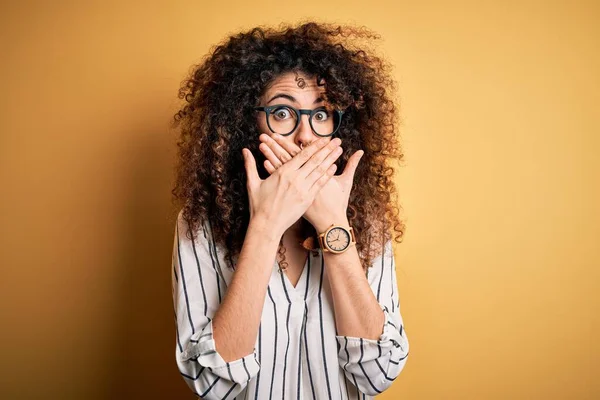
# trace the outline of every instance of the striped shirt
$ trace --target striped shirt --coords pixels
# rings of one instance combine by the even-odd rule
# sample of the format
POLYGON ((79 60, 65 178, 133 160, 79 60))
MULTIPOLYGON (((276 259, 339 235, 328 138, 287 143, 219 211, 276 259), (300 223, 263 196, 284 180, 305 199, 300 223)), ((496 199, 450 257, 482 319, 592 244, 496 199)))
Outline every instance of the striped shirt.
POLYGON ((388 388, 404 367, 410 350, 400 311, 393 252, 390 239, 386 244, 384 253, 376 258, 368 270, 367 279, 385 315, 382 333, 378 340, 356 337, 337 335, 329 285, 321 249, 316 255, 310 252, 297 285, 293 286, 285 273, 280 272, 278 263, 275 259, 265 298, 258 334, 253 352, 241 358, 226 362, 216 350, 213 334, 212 320, 232 278, 233 271, 226 262, 223 251, 212 241, 210 222, 205 222, 199 229, 196 242, 192 243, 186 236, 187 225, 180 210, 175 228, 172 267, 172 284, 176 331, 176 363, 185 382, 196 395, 204 399, 359 399, 371 399, 388 388))

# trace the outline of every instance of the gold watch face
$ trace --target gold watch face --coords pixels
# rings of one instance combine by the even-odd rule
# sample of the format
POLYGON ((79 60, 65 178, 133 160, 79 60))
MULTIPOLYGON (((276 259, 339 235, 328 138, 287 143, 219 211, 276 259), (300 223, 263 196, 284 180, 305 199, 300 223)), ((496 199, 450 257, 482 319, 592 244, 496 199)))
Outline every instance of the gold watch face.
POLYGON ((329 231, 325 237, 325 241, 330 248, 335 251, 341 251, 345 249, 349 246, 350 242, 350 236, 348 231, 339 227, 335 227, 329 231))

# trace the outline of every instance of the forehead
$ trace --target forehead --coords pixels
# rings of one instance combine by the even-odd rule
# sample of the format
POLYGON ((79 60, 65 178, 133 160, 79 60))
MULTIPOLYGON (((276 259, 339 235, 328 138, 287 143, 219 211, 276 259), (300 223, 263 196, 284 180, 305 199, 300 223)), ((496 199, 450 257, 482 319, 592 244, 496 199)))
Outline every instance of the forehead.
POLYGON ((317 85, 316 76, 311 77, 303 73, 286 72, 276 77, 265 90, 264 96, 277 92, 292 92, 301 95, 317 94, 325 92, 325 87, 317 85))

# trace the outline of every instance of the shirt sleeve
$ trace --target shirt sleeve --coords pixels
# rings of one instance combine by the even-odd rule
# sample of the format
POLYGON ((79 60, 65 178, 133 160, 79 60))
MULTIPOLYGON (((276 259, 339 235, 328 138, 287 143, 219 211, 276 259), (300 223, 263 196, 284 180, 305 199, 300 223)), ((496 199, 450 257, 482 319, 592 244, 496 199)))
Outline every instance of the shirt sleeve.
POLYGON ((395 264, 391 240, 387 240, 383 254, 375 258, 372 265, 368 270, 368 280, 371 288, 377 299, 385 317, 380 337, 376 340, 366 338, 336 335, 337 343, 339 364, 347 378, 363 393, 374 396, 383 392, 390 386, 404 368, 409 352, 409 345, 400 310, 395 264))
POLYGON ((196 234, 196 243, 192 242, 186 235, 188 226, 179 211, 174 236, 172 263, 172 288, 176 334, 175 356, 178 368, 187 385, 195 394, 203 399, 232 399, 243 390, 251 379, 259 373, 260 364, 256 357, 256 349, 251 353, 238 359, 226 362, 216 348, 213 333, 212 319, 221 301, 226 285, 221 274, 215 247, 211 241, 210 230, 202 226, 196 234))

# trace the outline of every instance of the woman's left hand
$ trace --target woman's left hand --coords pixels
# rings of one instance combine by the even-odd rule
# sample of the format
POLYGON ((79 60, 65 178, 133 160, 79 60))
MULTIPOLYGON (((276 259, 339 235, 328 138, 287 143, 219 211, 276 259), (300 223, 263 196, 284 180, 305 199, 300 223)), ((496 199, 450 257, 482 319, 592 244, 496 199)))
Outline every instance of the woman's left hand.
MULTIPOLYGON (((350 192, 352 188, 354 175, 360 159, 365 152, 359 149, 350 157, 342 174, 333 176, 317 194, 313 202, 303 216, 308 221, 312 224, 319 233, 325 231, 333 222, 347 221, 347 210, 350 192)), ((264 165, 267 172, 271 174, 300 151, 299 147, 293 143, 283 140, 283 137, 277 134, 270 135, 262 134, 258 137, 261 142, 259 148, 266 158, 264 165)))

